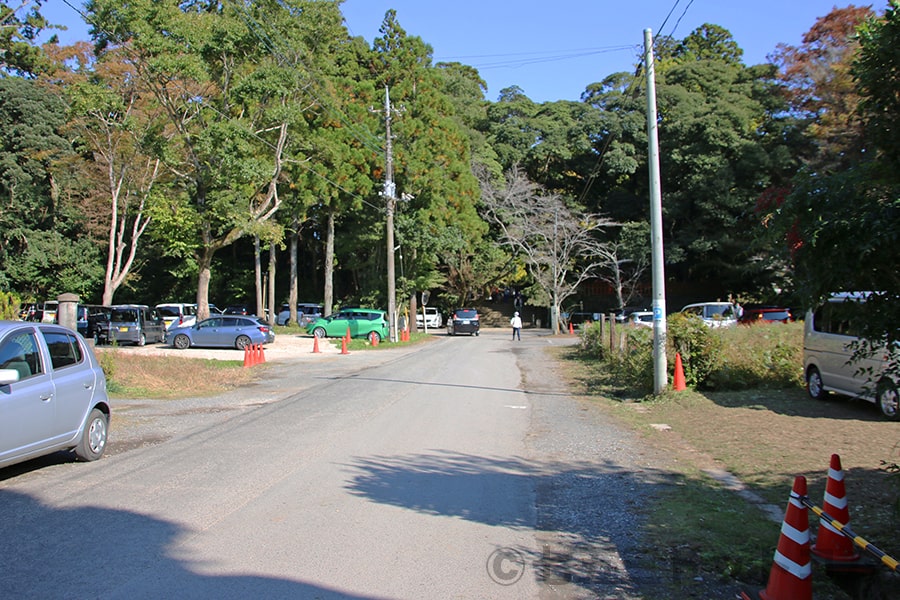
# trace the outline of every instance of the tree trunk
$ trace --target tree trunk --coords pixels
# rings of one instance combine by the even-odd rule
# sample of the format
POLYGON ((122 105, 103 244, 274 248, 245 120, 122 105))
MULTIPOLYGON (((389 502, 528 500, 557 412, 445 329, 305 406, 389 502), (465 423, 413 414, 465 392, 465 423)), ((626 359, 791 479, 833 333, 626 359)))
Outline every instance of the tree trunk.
POLYGON ((334 229, 335 221, 334 210, 330 209, 328 213, 324 265, 324 315, 330 315, 333 311, 333 289, 334 255, 334 229))
POLYGON ((262 275, 260 251, 260 241, 258 236, 254 236, 254 256, 255 278, 256 306, 256 315, 264 315, 263 308, 263 292, 262 275))
POLYGON ((198 306, 197 311, 197 320, 199 321, 209 317, 209 305, 208 301, 209 287, 211 279, 211 265, 215 251, 207 246, 197 258, 198 266, 198 281, 196 302, 198 306))
POLYGON ((269 255, 268 278, 268 304, 269 310, 267 322, 271 325, 274 325, 277 308, 275 296, 276 257, 276 248, 274 242, 270 242, 269 255))
POLYGON ((298 323, 297 305, 299 300, 298 295, 298 264, 299 230, 299 221, 294 219, 291 226, 289 251, 290 257, 290 276, 289 294, 290 322, 294 323, 298 323))

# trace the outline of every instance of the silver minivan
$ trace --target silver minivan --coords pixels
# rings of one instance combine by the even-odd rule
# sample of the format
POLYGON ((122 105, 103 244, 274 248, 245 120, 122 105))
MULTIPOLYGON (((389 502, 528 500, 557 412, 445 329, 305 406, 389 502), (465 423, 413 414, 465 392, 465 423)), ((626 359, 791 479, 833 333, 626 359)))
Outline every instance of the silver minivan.
POLYGON ((866 356, 854 360, 854 353, 863 339, 858 336, 859 330, 856 322, 860 304, 866 301, 868 294, 864 292, 835 293, 820 306, 807 312, 804 329, 803 364, 808 393, 813 399, 822 399, 830 392, 863 399, 877 404, 884 415, 890 419, 900 419, 897 385, 894 379, 884 371, 896 359, 896 354, 890 357, 886 351, 874 356, 866 356))

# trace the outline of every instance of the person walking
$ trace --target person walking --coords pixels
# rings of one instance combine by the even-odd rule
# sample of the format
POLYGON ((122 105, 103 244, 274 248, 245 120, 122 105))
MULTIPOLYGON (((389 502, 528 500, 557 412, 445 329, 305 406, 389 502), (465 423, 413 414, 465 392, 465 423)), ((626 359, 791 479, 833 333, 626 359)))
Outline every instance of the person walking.
POLYGON ((513 334, 512 339, 521 341, 521 335, 522 321, 519 315, 519 312, 515 312, 510 322, 513 330, 513 334))

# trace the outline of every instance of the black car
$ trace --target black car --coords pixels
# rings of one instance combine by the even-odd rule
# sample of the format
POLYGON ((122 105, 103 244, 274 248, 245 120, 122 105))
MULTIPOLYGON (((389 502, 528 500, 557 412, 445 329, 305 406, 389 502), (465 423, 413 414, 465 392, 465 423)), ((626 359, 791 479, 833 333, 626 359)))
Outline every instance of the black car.
POLYGON ((453 335, 466 333, 477 336, 479 335, 479 330, 480 322, 477 310, 469 308, 458 309, 453 312, 447 322, 447 331, 448 335, 453 335))

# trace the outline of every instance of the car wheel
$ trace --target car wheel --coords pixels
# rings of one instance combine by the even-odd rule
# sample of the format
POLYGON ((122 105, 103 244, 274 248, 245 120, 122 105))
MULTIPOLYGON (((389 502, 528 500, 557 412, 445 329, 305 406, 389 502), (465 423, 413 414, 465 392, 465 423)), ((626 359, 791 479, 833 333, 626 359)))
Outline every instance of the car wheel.
POLYGON ((318 327, 313 330, 313 335, 318 338, 324 338, 326 337, 326 333, 325 329, 321 327, 318 327))
POLYGON ((173 346, 178 349, 185 349, 189 348, 191 344, 190 339, 187 335, 183 334, 178 334, 173 340, 173 346))
POLYGON ((383 339, 380 333, 376 331, 372 331, 369 335, 370 343, 380 343, 383 339))
POLYGON ((75 453, 78 460, 86 462, 99 459, 102 455, 106 445, 108 433, 108 416, 100 410, 95 408, 91 412, 83 430, 81 438, 78 445, 75 449, 75 453))
POLYGON ((236 338, 235 343, 235 347, 239 350, 243 350, 247 347, 251 345, 252 341, 247 335, 241 335, 236 338))
POLYGON ((896 385, 889 379, 883 379, 879 384, 876 396, 878 405, 884 416, 891 420, 896 420, 900 419, 900 397, 898 397, 898 393, 896 385))
POLYGON ((146 335, 143 333, 141 333, 137 342, 138 346, 142 347, 146 345, 146 335))
POLYGON ((826 397, 827 393, 824 389, 822 379, 819 370, 815 367, 811 367, 807 374, 807 390, 810 397, 817 400, 821 400, 826 397))

